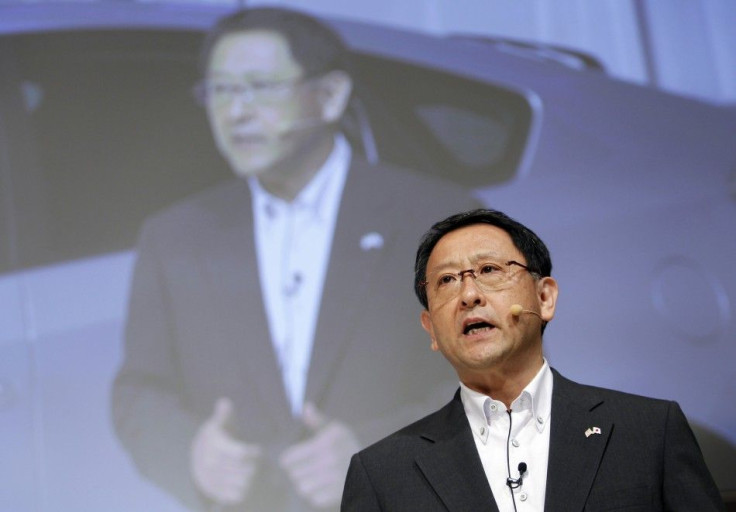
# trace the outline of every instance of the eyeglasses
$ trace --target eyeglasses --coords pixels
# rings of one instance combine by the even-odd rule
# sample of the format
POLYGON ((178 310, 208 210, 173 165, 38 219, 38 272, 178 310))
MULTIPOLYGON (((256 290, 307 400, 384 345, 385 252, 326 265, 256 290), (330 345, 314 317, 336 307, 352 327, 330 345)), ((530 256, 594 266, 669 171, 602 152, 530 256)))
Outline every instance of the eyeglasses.
POLYGON ((193 91, 196 99, 202 104, 207 103, 215 107, 220 107, 231 104, 237 98, 258 103, 271 103, 283 101, 293 92, 294 88, 307 80, 304 76, 286 79, 274 80, 262 79, 246 82, 222 79, 206 79, 196 84, 193 91))
POLYGON ((493 292, 505 288, 510 282, 514 274, 513 266, 521 267, 537 279, 540 275, 525 265, 512 260, 502 263, 487 261, 479 264, 473 268, 454 272, 442 272, 430 275, 426 280, 418 283, 422 286, 426 286, 432 291, 433 295, 441 300, 450 300, 460 292, 466 274, 472 276, 477 286, 484 292, 493 292))

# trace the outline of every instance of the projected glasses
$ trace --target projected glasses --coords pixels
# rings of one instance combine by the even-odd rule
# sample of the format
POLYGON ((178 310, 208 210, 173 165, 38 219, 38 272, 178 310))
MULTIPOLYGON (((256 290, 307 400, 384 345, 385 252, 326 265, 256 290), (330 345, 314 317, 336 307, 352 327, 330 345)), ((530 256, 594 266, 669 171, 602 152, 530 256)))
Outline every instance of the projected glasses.
POLYGON ((224 79, 205 79, 196 84, 193 91, 196 99, 202 104, 209 104, 215 107, 222 107, 230 104, 236 99, 250 102, 269 103, 284 101, 291 95, 295 88, 306 81, 306 77, 295 77, 284 79, 266 79, 252 80, 248 82, 224 79))

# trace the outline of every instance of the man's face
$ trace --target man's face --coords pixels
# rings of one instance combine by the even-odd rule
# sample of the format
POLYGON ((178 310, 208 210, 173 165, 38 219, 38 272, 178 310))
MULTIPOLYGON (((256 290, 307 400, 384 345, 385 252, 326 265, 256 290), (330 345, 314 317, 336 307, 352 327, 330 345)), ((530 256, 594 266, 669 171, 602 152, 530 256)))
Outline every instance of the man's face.
POLYGON ((318 122, 321 115, 316 92, 310 81, 304 81, 304 71, 293 57, 287 41, 284 36, 272 31, 255 30, 226 35, 215 45, 210 58, 207 74, 208 93, 206 97, 207 112, 217 147, 239 176, 257 176, 289 159, 299 158, 300 152, 309 150, 309 135, 312 130, 304 129, 305 124, 318 122))
POLYGON ((500 228, 487 224, 475 224, 452 231, 441 238, 432 251, 427 266, 427 289, 429 308, 421 313, 422 325, 431 337, 433 350, 439 350, 454 367, 462 381, 467 383, 490 370, 504 373, 525 371, 542 360, 542 341, 539 318, 529 313, 514 317, 510 312, 510 305, 517 304, 540 314, 545 321, 550 321, 554 313, 557 290, 556 282, 550 277, 537 280, 527 271, 520 267, 502 265, 510 259, 526 265, 524 257, 514 245, 509 235, 500 228), (507 272, 501 284, 492 290, 484 289, 469 273, 465 273, 452 293, 439 290, 437 283, 445 273, 455 274, 466 269, 475 269, 487 263, 496 263, 507 272))

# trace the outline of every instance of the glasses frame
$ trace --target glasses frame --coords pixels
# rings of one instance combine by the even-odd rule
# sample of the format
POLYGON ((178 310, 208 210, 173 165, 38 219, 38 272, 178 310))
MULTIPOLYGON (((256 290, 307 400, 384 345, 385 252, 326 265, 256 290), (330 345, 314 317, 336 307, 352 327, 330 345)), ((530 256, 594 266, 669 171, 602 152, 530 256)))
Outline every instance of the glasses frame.
MULTIPOLYGON (((229 83, 230 86, 237 89, 233 92, 229 98, 219 101, 213 101, 212 105, 219 108, 230 105, 237 99, 251 103, 277 103, 287 99, 286 93, 291 93, 299 86, 315 78, 315 76, 300 76, 290 78, 274 80, 269 80, 265 79, 248 81, 242 80, 229 83), (285 87, 283 98, 273 98, 267 99, 258 96, 269 92, 273 92, 281 87, 285 87), (257 85, 260 81, 261 87, 257 85)), ((208 85, 215 81, 203 78, 193 86, 192 92, 198 104, 206 106, 210 100, 207 98, 212 95, 208 91, 208 85)))
MULTIPOLYGON (((526 265, 514 260, 509 260, 504 263, 505 267, 517 266, 525 270, 531 274, 537 280, 540 276, 539 272, 535 271, 531 269, 526 265)), ((477 280, 476 270, 472 268, 471 269, 467 269, 456 272, 443 272, 442 275, 450 274, 451 275, 457 275, 461 283, 464 279, 465 274, 468 274, 472 276, 474 280, 477 280)), ((425 287, 430 283, 426 280, 419 281, 419 286, 425 287)))

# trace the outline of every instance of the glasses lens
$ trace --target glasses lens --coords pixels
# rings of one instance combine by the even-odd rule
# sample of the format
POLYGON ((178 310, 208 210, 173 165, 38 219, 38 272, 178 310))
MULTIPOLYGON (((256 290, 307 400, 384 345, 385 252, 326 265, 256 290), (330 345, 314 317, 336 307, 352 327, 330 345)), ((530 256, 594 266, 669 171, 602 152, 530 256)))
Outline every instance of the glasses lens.
POLYGON ((195 97, 202 103, 206 102, 215 106, 223 106, 231 103, 237 98, 258 102, 273 102, 286 100, 296 85, 302 82, 302 78, 292 78, 290 79, 274 80, 270 79, 254 80, 247 82, 232 82, 216 80, 205 80, 194 86, 195 97))
POLYGON ((478 265, 476 268, 463 271, 442 273, 443 274, 433 276, 428 282, 428 286, 432 288, 436 296, 443 300, 450 299, 456 296, 462 288, 464 282, 468 277, 474 280, 476 286, 485 292, 492 292, 504 288, 510 281, 512 274, 512 269, 508 264, 504 265, 493 262, 486 262, 478 265))

